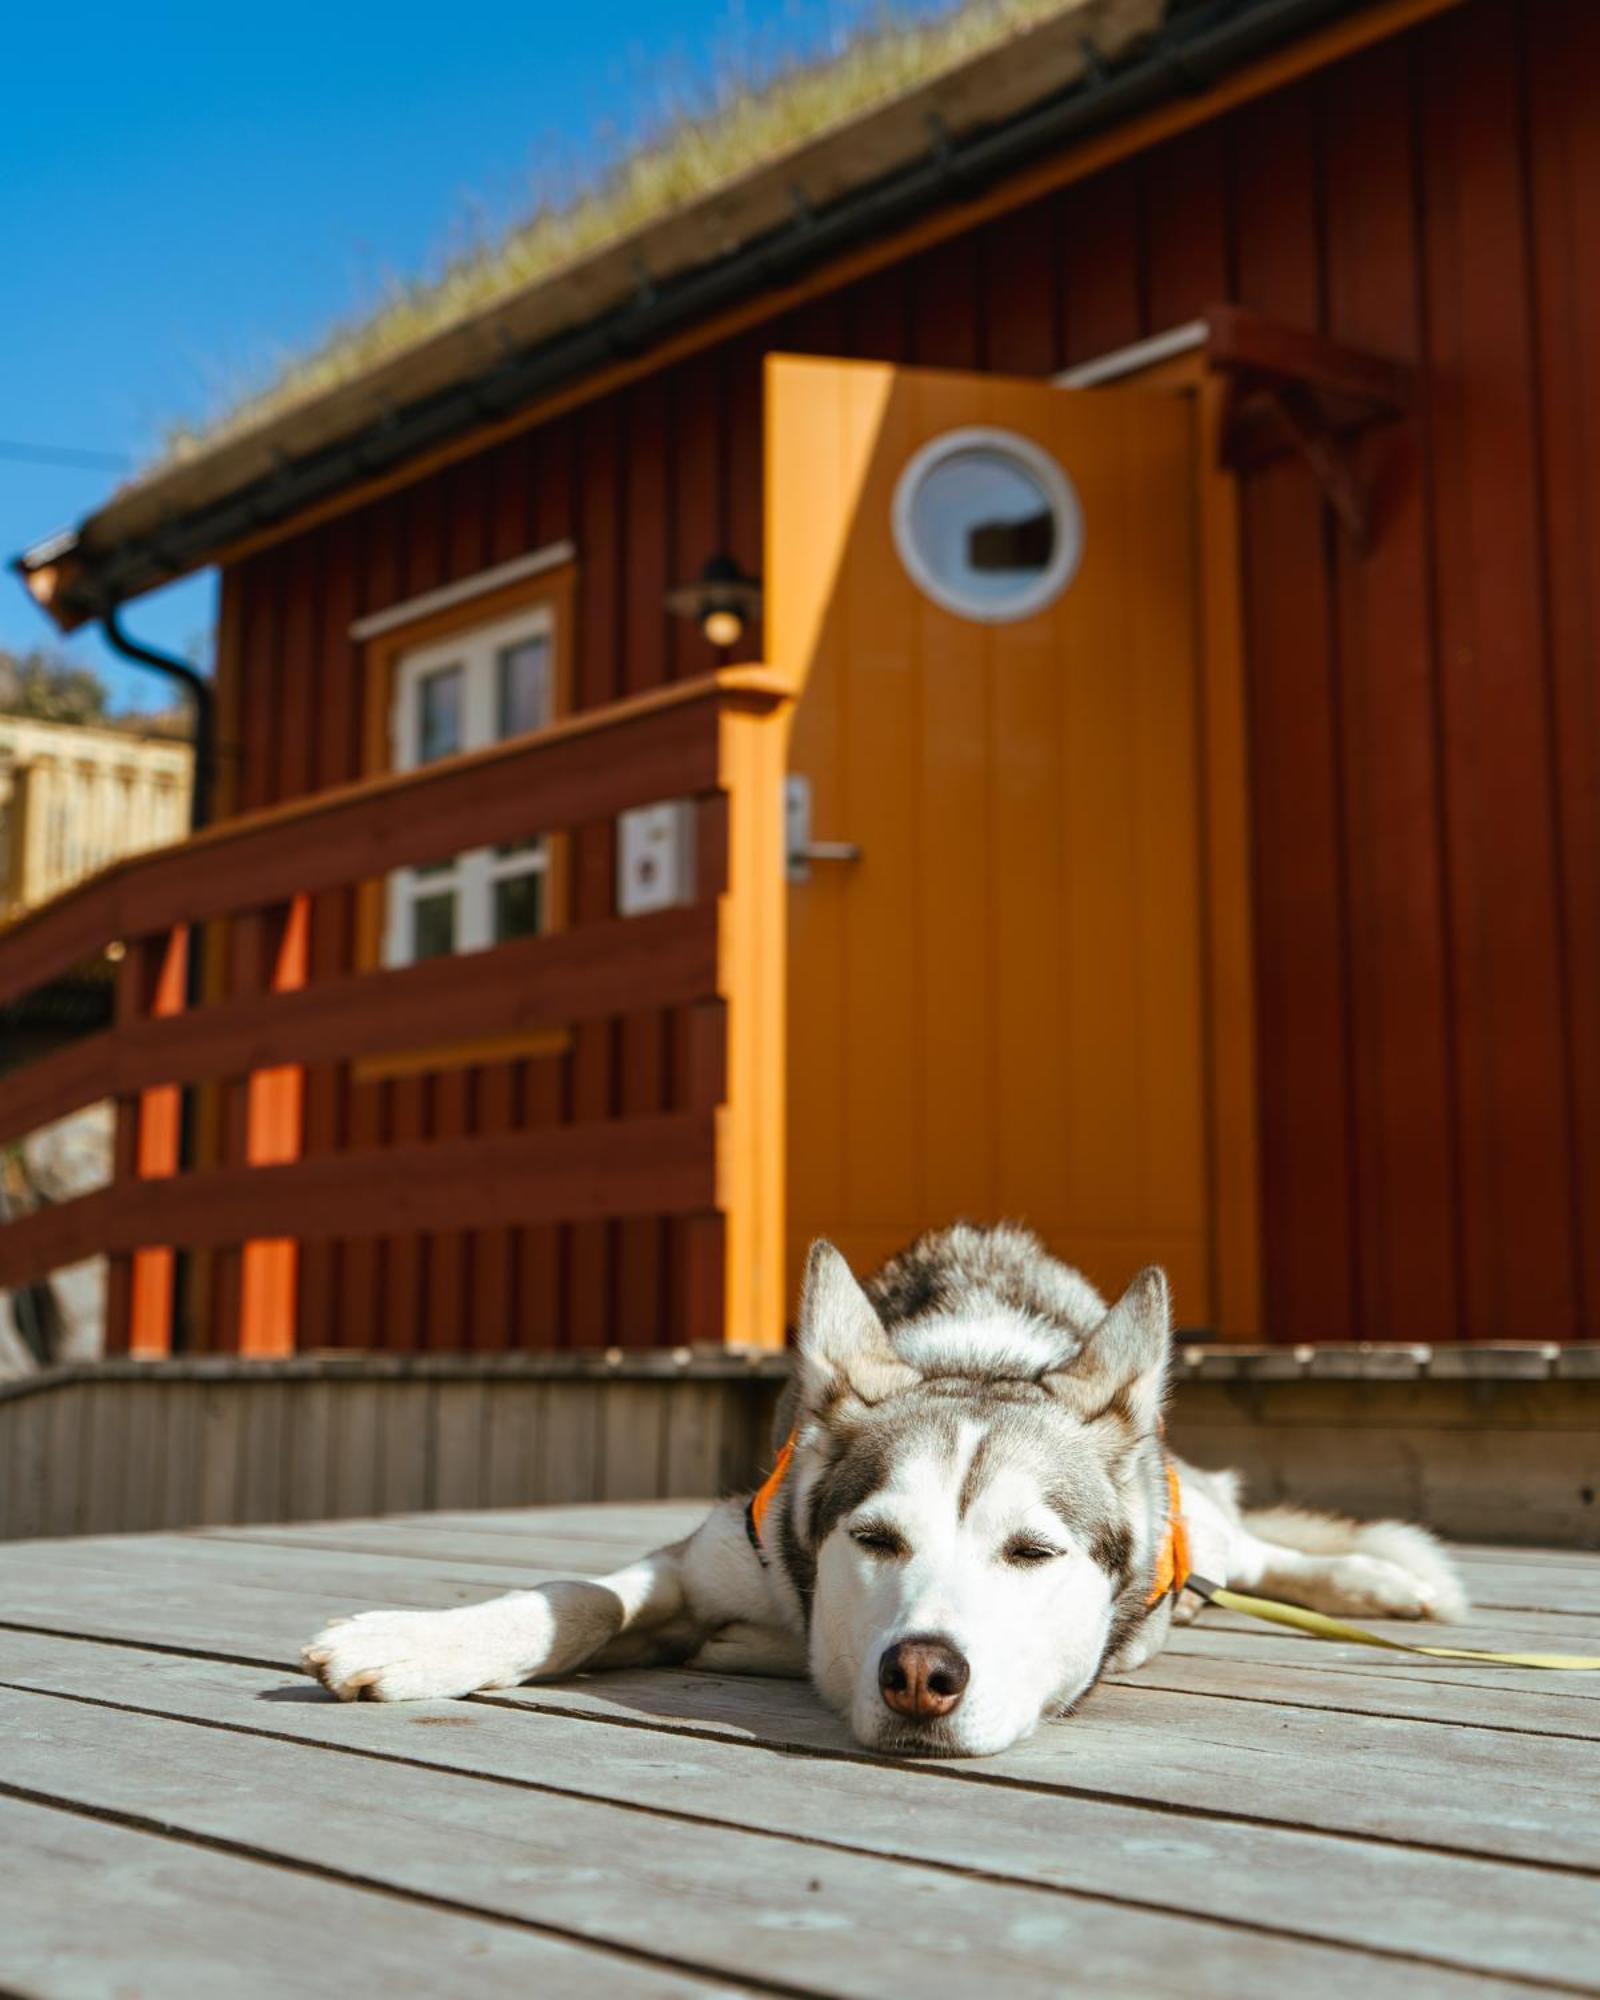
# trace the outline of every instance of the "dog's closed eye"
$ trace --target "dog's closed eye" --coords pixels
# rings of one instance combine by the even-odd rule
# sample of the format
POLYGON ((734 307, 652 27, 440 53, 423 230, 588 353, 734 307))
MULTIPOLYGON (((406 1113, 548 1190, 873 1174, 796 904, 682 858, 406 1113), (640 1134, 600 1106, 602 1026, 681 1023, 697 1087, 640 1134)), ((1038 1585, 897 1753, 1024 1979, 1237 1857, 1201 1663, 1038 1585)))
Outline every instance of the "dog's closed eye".
POLYGON ((886 1559, 903 1557, 909 1553, 909 1548, 903 1537, 893 1528, 882 1522, 867 1522, 852 1528, 849 1533, 856 1545, 872 1555, 886 1559))
POLYGON ((1008 1542, 1002 1552, 1003 1560, 1016 1567, 1028 1568, 1037 1567, 1059 1558, 1064 1552, 1057 1547, 1031 1536, 1020 1535, 1008 1542))

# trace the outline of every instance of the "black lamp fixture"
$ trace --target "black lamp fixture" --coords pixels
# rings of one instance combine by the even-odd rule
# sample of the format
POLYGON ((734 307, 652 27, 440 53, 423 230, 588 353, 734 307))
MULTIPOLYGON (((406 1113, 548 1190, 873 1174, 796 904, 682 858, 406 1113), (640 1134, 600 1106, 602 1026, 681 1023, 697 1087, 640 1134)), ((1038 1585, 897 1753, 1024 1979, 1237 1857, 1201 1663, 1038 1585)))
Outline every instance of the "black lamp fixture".
POLYGON ((760 614, 762 589, 759 580, 743 573, 735 559, 720 551, 709 558, 696 581, 669 591, 665 602, 672 613, 696 620, 707 641, 719 650, 727 650, 739 642, 749 624, 760 614))

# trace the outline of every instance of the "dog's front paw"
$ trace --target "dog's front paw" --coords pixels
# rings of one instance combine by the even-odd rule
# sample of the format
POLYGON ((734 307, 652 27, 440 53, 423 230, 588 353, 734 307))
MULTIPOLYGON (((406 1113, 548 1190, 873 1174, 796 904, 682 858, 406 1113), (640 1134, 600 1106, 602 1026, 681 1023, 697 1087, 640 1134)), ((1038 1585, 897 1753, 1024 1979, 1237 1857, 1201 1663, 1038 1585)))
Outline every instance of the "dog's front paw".
POLYGON ((333 1621, 302 1650, 304 1667, 342 1700, 399 1701, 459 1697, 487 1687, 511 1685, 522 1677, 517 1655, 509 1649, 500 1623, 475 1608, 447 1611, 378 1611, 333 1621))

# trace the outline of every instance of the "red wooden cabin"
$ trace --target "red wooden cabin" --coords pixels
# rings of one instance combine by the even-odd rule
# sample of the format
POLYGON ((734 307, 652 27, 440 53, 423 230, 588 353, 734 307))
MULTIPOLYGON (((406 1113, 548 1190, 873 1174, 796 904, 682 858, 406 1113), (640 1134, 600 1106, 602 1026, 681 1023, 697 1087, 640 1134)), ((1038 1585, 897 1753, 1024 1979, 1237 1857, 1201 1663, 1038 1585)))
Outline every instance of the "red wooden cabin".
POLYGON ((990 56, 356 379, 153 472, 20 567, 64 629, 204 563, 221 568, 216 826, 178 849, 121 867, 0 937, 0 998, 125 942, 119 1019, 105 1034, 0 1079, 3 1137, 108 1093, 122 1108, 115 1184, 0 1231, 0 1283, 109 1250, 113 1343, 139 1351, 777 1343, 796 1241, 827 1227, 864 1261, 904 1227, 1020 1206, 1108 1285, 1153 1253, 1176 1268, 1180 1317, 1223 1338, 1282 1340, 1600 1340, 1600 285, 1600 40, 1583 0, 1248 0, 1223 8, 1091 0, 990 56), (719 555, 762 584, 762 609, 720 650, 668 601, 719 555), (1032 492, 1042 529, 962 513, 973 469, 1032 492), (938 542, 949 466, 961 545, 938 542))

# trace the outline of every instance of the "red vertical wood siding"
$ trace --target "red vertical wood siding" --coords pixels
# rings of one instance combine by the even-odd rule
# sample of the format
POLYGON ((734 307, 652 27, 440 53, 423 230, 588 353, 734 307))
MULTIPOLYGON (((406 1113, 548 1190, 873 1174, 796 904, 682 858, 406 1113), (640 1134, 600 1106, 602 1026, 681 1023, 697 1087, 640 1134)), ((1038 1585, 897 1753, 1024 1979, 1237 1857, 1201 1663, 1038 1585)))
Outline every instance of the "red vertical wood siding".
MULTIPOLYGON (((1269 1327, 1310 1339, 1343 1337, 1361 1325, 1355 1255, 1346 830, 1342 809, 1340 729, 1342 693, 1329 571, 1334 536, 1315 490, 1298 467, 1280 463, 1250 481, 1244 495, 1245 624, 1249 662, 1257 867, 1259 1068, 1265 1285, 1269 1327)), ((1240 296, 1254 307, 1298 324, 1318 324, 1323 318, 1316 98, 1304 89, 1252 108, 1235 137, 1233 188, 1240 296)))
POLYGON ((1535 9, 1526 26, 1525 119, 1541 441, 1542 523, 1556 781, 1554 814, 1560 853, 1565 1025, 1571 1048, 1568 1094, 1573 1158, 1572 1197, 1582 1312, 1592 1334, 1600 1306, 1600 956, 1600 678, 1595 665, 1600 639, 1600 276, 1594 249, 1600 170, 1600 49, 1587 11, 1567 5, 1535 9))
MULTIPOLYGON (((242 683, 239 804, 244 808, 359 774, 364 693, 352 617, 568 534, 579 547, 574 700, 587 706, 712 664, 703 640, 662 612, 661 594, 723 545, 753 570, 761 561, 761 354, 783 349, 1043 374, 1175 324, 1226 297, 1415 362, 1423 388, 1416 419, 1362 445, 1381 527, 1366 556, 1341 540, 1304 473, 1287 464, 1254 475, 1244 494, 1246 632, 1253 761, 1265 1288, 1269 1330, 1277 1339, 1600 1337, 1600 280, 1590 241, 1600 204, 1600 52, 1581 0, 1471 0, 1464 7, 1091 179, 982 226, 231 569, 225 582, 242 683)), ((407 1247, 337 1246, 305 1260, 302 1338, 317 1344, 634 1344, 696 1336, 666 1319, 660 1276, 686 1254, 675 1231, 636 1225, 478 1234, 407 1247)), ((392 1137, 601 1116, 682 1100, 685 1024, 649 1015, 580 1030, 566 1056, 361 1087, 332 1072, 308 1078, 307 1146, 377 1146, 392 1137)), ((612 840, 598 828, 574 842, 572 895, 586 914, 611 905, 612 840)), ((339 901, 313 913, 313 969, 349 962, 353 912, 339 901)))

